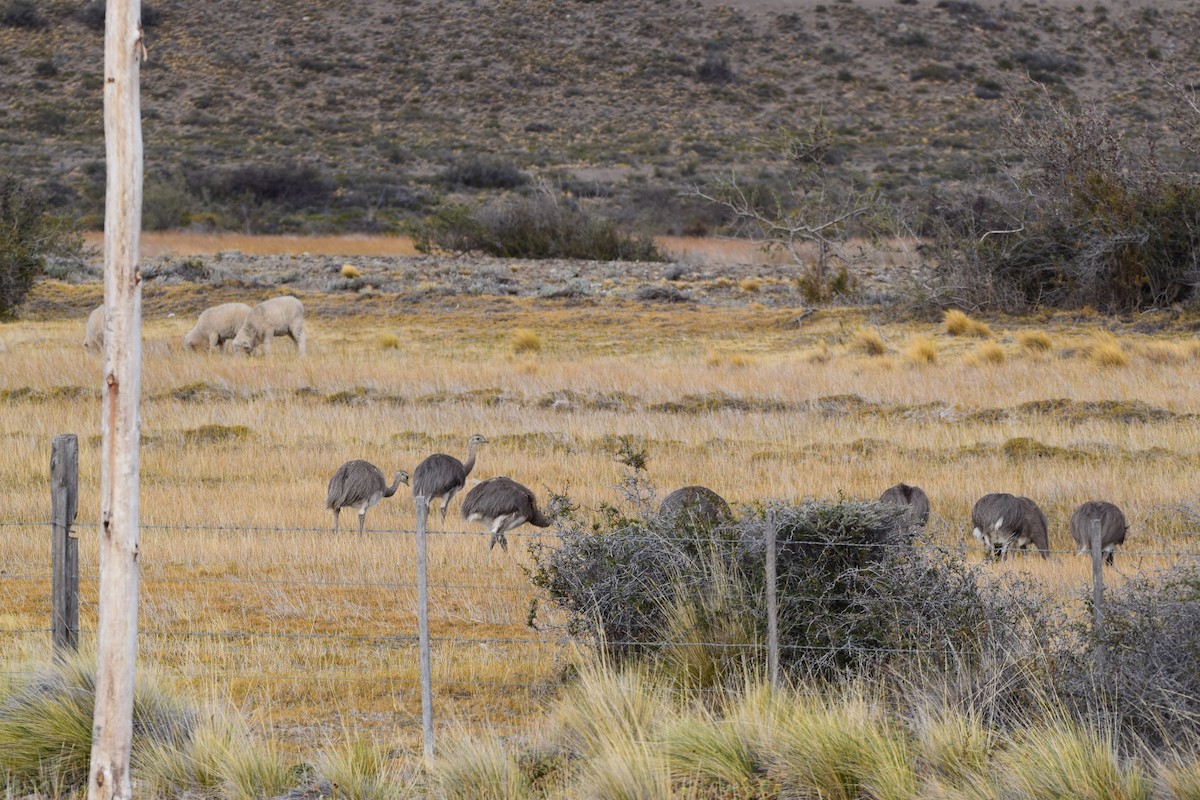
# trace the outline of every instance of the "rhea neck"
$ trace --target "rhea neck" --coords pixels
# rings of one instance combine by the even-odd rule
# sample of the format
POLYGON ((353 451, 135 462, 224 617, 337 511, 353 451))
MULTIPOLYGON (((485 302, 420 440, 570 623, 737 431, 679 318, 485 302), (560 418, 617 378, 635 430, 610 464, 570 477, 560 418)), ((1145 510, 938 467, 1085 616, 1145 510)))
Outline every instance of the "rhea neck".
POLYGON ((393 496, 398 490, 401 484, 408 484, 407 475, 402 471, 397 471, 394 475, 394 483, 386 489, 383 496, 386 498, 393 496))
POLYGON ((473 469, 476 459, 476 453, 477 445, 476 441, 473 439, 468 442, 468 456, 463 465, 465 475, 469 475, 473 469))

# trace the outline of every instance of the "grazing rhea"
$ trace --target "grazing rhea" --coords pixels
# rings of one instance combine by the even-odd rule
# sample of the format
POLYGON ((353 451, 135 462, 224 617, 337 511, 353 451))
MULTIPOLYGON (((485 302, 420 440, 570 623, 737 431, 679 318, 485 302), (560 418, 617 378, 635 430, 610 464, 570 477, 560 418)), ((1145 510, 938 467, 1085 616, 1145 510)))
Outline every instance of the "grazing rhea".
POLYGON ((727 502, 714 491, 704 486, 694 485, 680 488, 667 495, 659 506, 658 515, 663 518, 671 520, 673 524, 696 522, 710 526, 732 521, 734 517, 727 502))
POLYGON ((105 326, 105 312, 104 305, 99 305, 90 312, 86 325, 85 337, 82 343, 83 348, 88 352, 98 352, 103 350, 105 326))
POLYGON ((1025 524, 1025 507, 1016 496, 1006 493, 990 493, 981 498, 975 505, 972 512, 973 536, 991 550, 996 559, 1001 559, 1006 556, 1012 542, 1020 536, 1025 524))
POLYGON ((339 513, 343 507, 357 508, 359 534, 363 533, 366 512, 384 498, 393 496, 401 484, 409 484, 409 474, 403 470, 396 471, 392 485, 388 486, 383 473, 378 467, 364 460, 351 460, 340 466, 329 481, 325 508, 333 511, 333 529, 335 533, 339 531, 339 513))
POLYGON ((264 354, 269 353, 271 339, 276 336, 289 336, 296 344, 300 355, 306 355, 306 343, 303 320, 303 306, 300 300, 289 295, 269 299, 253 307, 235 336, 231 346, 236 350, 241 350, 248 355, 261 346, 264 354))
POLYGON ((903 519, 905 530, 922 529, 927 523, 930 512, 930 506, 927 494, 920 487, 903 483, 899 483, 883 492, 878 500, 881 503, 905 506, 907 509, 903 519))
POLYGON ((497 542, 506 553, 508 547, 505 533, 525 523, 544 528, 551 524, 551 520, 539 512, 533 492, 523 485, 507 477, 495 477, 481 482, 468 491, 462 502, 461 513, 464 519, 473 522, 481 522, 490 529, 489 551, 497 542))
POLYGON ((1070 521, 1070 533, 1079 547, 1078 554, 1090 552, 1093 523, 1099 520, 1101 537, 1101 550, 1106 554, 1105 560, 1109 567, 1113 565, 1114 550, 1116 546, 1124 543, 1128 528, 1126 519, 1120 508, 1110 502, 1102 501, 1088 501, 1079 506, 1072 515, 1070 521))
POLYGON ((432 506, 433 498, 441 498, 441 518, 444 525, 448 506, 453 496, 465 486, 466 479, 475 465, 477 446, 488 442, 481 434, 473 434, 468 441, 468 455, 465 463, 449 455, 443 454, 434 454, 429 456, 417 466, 413 473, 412 492, 414 498, 424 498, 432 506))
POLYGON ((1046 515, 1032 499, 1021 495, 1018 500, 1022 505, 1024 512, 1023 527, 1014 544, 1020 550, 1032 545, 1037 550, 1043 559, 1048 558, 1048 521, 1046 515))
POLYGON ((188 349, 221 349, 225 342, 234 339, 251 311, 251 307, 243 303, 234 302, 222 304, 209 308, 201 313, 195 326, 183 339, 183 346, 188 349))

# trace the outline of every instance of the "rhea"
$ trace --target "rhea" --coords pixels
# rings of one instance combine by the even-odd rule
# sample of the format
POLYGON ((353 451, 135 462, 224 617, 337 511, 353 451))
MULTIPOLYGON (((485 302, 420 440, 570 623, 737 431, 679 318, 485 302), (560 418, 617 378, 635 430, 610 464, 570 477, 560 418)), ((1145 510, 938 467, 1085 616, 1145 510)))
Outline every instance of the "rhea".
POLYGON ((401 484, 409 484, 409 474, 403 470, 395 471, 392 485, 387 485, 383 472, 376 466, 364 460, 351 460, 340 466, 329 481, 325 508, 333 511, 333 529, 335 533, 339 531, 339 515, 342 508, 357 508, 359 533, 363 534, 366 512, 384 498, 393 496, 401 484))
POLYGON ((548 527, 552 521, 538 509, 536 499, 532 491, 523 485, 507 477, 501 476, 483 481, 471 488, 464 497, 461 508, 462 518, 472 522, 480 522, 490 529, 489 551, 498 543, 506 553, 508 547, 505 533, 526 523, 542 528, 548 527))
POLYGON ((679 488, 667 495, 659 506, 658 515, 662 518, 670 520, 674 524, 694 522, 710 526, 732 521, 734 517, 727 502, 713 490, 698 484, 679 488))
POLYGON ((998 560, 1005 557, 1014 541, 1020 536, 1025 524, 1025 507, 1017 496, 1006 493, 990 493, 978 500, 972 510, 973 536, 989 548, 998 560))
POLYGON ((1049 555, 1048 530, 1048 520, 1041 508, 1030 497, 1020 496, 1018 500, 1024 509, 1023 527, 1015 542, 1016 548, 1024 548, 1031 545, 1036 549, 1043 559, 1047 559, 1049 555))
POLYGON ((930 512, 930 506, 928 496, 920 487, 901 482, 884 491, 879 498, 878 502, 900 506, 906 509, 903 518, 903 522, 906 530, 913 530, 923 528, 927 523, 930 512))
POLYGON ((1070 518, 1070 532, 1078 547, 1078 554, 1090 551, 1092 531, 1095 523, 1100 522, 1101 549, 1105 554, 1105 561, 1109 566, 1113 565, 1114 550, 1116 546, 1124 543, 1128 527, 1126 519, 1120 508, 1112 503, 1104 501, 1087 501, 1077 508, 1070 518))
POLYGON ((444 525, 448 506, 454 495, 465 486, 466 479, 475 465, 477 446, 489 442, 486 438, 479 434, 473 434, 468 441, 467 461, 463 462, 452 456, 441 453, 430 455, 417 466, 413 473, 412 492, 414 498, 424 498, 431 506, 434 498, 441 498, 440 514, 444 525))

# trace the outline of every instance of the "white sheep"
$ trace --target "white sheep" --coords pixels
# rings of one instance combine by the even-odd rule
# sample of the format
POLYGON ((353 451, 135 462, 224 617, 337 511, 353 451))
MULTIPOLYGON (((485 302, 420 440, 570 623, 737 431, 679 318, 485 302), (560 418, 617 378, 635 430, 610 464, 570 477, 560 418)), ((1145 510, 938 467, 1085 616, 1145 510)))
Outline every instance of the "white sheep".
POLYGON ((288 295, 269 299, 253 307, 233 340, 232 347, 243 351, 248 355, 261 345, 264 354, 269 353, 269 346, 272 336, 290 336, 296 344, 300 355, 306 354, 305 336, 303 326, 303 305, 296 297, 288 295))
POLYGON ((251 311, 247 304, 235 302, 211 307, 201 313, 195 326, 183 339, 183 346, 189 349, 214 348, 221 349, 226 341, 234 339, 251 311))
POLYGON ((103 351, 105 327, 105 309, 103 303, 91 311, 87 320, 85 337, 82 343, 85 350, 89 352, 98 352, 103 351))

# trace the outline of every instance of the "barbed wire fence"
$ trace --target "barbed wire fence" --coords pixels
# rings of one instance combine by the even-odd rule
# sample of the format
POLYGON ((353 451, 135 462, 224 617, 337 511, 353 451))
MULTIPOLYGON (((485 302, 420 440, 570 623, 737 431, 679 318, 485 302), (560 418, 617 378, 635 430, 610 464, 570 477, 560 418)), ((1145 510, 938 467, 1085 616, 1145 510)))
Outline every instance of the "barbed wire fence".
MULTIPOLYGON (((149 560, 142 563, 143 598, 139 633, 144 658, 185 681, 220 687, 237 700, 279 708, 302 697, 322 696, 338 707, 340 716, 361 727, 403 727, 415 732, 420 726, 419 693, 429 692, 435 699, 439 724, 485 725, 492 730, 516 727, 504 709, 530 709, 554 688, 559 669, 577 644, 559 627, 534 627, 517 617, 491 617, 462 609, 455 596, 466 595, 482 607, 489 595, 500 608, 519 609, 538 596, 534 585, 474 581, 455 574, 429 583, 434 634, 428 638, 434 669, 424 680, 419 673, 420 643, 411 606, 419 582, 409 579, 381 579, 348 571, 317 575, 242 576, 229 571, 227 561, 177 563, 149 560), (354 607, 337 624, 350 599, 354 607), (326 603, 324 613, 308 613, 326 603)), ((99 526, 65 521, 57 510, 71 508, 71 501, 57 500, 53 519, 0 522, 2 540, 50 538, 52 558, 46 569, 0 570, 0 594, 44 601, 49 625, 0 624, 0 633, 10 649, 39 657, 62 657, 65 651, 95 646, 95 628, 85 624, 95 620, 99 578, 95 564, 79 563, 77 534, 99 526)), ((149 542, 157 536, 250 536, 277 540, 283 553, 288 551, 288 537, 328 536, 328 528, 260 526, 143 524, 149 542)), ((609 642, 611 646, 680 647, 757 652, 770 666, 770 677, 777 680, 780 651, 831 650, 835 647, 779 643, 778 627, 768 618, 766 640, 736 643, 696 640, 609 642)), ((1099 632, 1104 623, 1103 554, 1093 545, 1093 624, 1099 632)), ((1122 558, 1200 559, 1200 550, 1143 549, 1122 550, 1122 558)), ((370 531, 353 541, 407 543, 418 531, 401 528, 370 531)), ((870 648, 884 654, 952 656, 952 651, 933 643, 924 648, 870 648)), ((918 543, 856 543, 846 547, 940 549, 944 546, 918 543)), ((480 537, 475 531, 430 531, 430 537, 480 537)), ((830 543, 789 541, 789 546, 830 543)), ((543 536, 515 531, 509 537, 543 536)), ((1075 554, 1073 549, 1051 551, 1058 555, 1075 554)), ((770 514, 765 530, 775 530, 770 514)), ((52 491, 65 491, 56 480, 52 491)))

